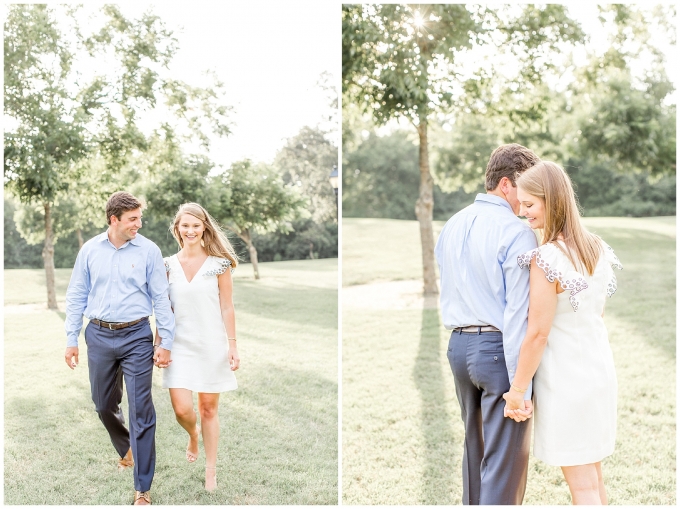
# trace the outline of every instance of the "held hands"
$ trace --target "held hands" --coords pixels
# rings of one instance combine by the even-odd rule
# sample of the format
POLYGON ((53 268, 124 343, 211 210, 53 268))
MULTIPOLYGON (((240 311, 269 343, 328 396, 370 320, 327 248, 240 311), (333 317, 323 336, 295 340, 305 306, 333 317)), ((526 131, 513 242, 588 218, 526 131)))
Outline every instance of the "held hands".
POLYGON ((159 346, 159 347, 155 349, 153 359, 154 365, 159 368, 167 368, 172 361, 170 357, 171 357, 171 351, 163 348, 159 346))
POLYGON ((234 347, 230 347, 228 351, 228 357, 231 370, 234 371, 238 370, 240 365, 240 360, 237 349, 234 347))
POLYGON ((77 346, 75 347, 67 347, 65 353, 65 361, 67 365, 68 365, 70 369, 74 370, 78 363, 78 359, 79 351, 77 346))
POLYGON ((503 397, 506 401, 506 405, 504 409, 504 417, 512 418, 517 422, 522 422, 532 417, 533 411, 533 405, 531 400, 524 400, 524 394, 512 390, 503 394, 503 397))

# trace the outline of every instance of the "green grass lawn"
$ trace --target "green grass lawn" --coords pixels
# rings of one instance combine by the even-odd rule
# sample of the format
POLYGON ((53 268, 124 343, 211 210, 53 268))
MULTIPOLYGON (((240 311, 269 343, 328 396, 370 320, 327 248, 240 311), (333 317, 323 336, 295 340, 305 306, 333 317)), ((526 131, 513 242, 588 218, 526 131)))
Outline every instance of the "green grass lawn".
MULTIPOLYGON (((422 305, 406 305, 393 309, 383 303, 392 301, 399 284, 385 285, 386 281, 418 280, 421 276, 419 236, 417 222, 380 219, 343 219, 343 375, 342 397, 343 499, 345 504, 461 504, 461 467, 464 431, 446 352, 449 337, 442 325, 438 309, 422 305), (368 298, 357 298, 363 292, 368 298)), ((603 467, 610 504, 622 505, 675 505, 676 497, 675 250, 675 218, 588 218, 584 222, 612 246, 625 268, 617 273, 618 291, 607 304, 605 317, 616 365, 619 388, 617 446, 614 454, 604 460, 603 467)), ((570 504, 570 496, 559 468, 546 465, 531 456, 525 504, 538 505, 570 504)), ((435 223, 436 235, 445 223, 435 223)))
MULTIPOLYGON (((199 461, 190 465, 185 458, 187 435, 175 420, 167 391, 161 388, 162 373, 154 369, 153 394, 157 415, 157 463, 151 498, 155 504, 244 504, 269 505, 300 504, 338 504, 337 364, 337 259, 261 263, 261 281, 253 281, 251 267, 247 264, 235 272, 235 300, 241 369, 237 373, 239 388, 220 397, 221 436, 218 457, 218 489, 210 495, 203 488, 205 457, 201 446, 199 461)), ((117 455, 95 412, 90 396, 85 342, 80 340, 80 366, 72 372, 63 361, 65 342, 62 304, 59 312, 47 311, 43 270, 5 270, 4 430, 5 504, 130 504, 134 492, 132 472, 116 472, 117 455)), ((71 270, 57 269, 58 300, 63 300, 71 270)))

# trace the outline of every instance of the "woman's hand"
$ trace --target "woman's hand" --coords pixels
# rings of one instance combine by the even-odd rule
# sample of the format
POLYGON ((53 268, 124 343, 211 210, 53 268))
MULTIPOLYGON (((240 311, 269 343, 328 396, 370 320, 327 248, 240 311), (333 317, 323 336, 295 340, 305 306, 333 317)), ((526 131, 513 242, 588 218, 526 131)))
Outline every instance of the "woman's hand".
POLYGON ((228 351, 228 358, 231 370, 235 371, 239 369, 240 362, 240 358, 236 347, 230 347, 228 351))
POLYGON ((506 402, 506 405, 504 409, 504 416, 513 419, 517 422, 521 422, 527 419, 531 416, 531 411, 526 406, 524 398, 524 394, 513 390, 511 390, 502 395, 506 402))

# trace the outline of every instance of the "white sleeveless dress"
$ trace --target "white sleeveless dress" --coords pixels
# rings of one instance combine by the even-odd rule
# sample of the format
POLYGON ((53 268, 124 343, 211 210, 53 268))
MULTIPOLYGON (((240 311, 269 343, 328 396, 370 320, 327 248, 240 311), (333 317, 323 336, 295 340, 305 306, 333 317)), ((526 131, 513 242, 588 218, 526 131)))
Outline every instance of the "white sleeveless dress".
POLYGON ((218 282, 218 275, 223 273, 232 265, 230 260, 209 256, 192 280, 188 282, 177 256, 164 258, 169 281, 169 294, 176 321, 175 336, 171 354, 172 361, 169 367, 163 370, 163 388, 182 388, 197 392, 216 393, 237 389, 236 377, 230 367, 228 359, 228 340, 220 309, 218 282))
POLYGON ((578 272, 565 254, 552 243, 543 245, 518 257, 518 263, 522 268, 529 267, 533 257, 550 282, 557 280, 565 291, 557 296, 557 308, 545 350, 533 381, 534 405, 534 455, 551 466, 571 466, 595 463, 612 454, 615 446, 617 407, 617 383, 613 358, 602 314, 607 296, 611 297, 616 290, 617 284, 613 268, 623 269, 612 248, 602 241, 603 251, 592 276, 578 272))

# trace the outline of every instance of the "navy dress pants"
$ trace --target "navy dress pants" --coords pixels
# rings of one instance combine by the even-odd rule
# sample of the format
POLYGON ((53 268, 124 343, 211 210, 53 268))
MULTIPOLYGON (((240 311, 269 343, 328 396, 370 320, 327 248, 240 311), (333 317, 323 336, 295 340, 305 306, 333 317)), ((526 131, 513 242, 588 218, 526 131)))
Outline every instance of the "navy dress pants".
POLYGON ((88 364, 92 398, 99 417, 109 434, 114 447, 122 459, 131 447, 134 460, 134 479, 135 489, 143 492, 150 490, 155 468, 155 438, 156 416, 152 398, 153 344, 153 336, 148 320, 120 330, 112 330, 89 323, 85 331, 88 354, 88 364), (120 407, 123 393, 123 379, 127 390, 129 409, 130 430, 126 429, 124 416, 120 407))
POLYGON ((503 416, 505 401, 502 396, 510 387, 503 349, 503 338, 501 332, 464 333, 454 331, 451 335, 447 354, 454 377, 457 395, 465 428, 465 436, 463 466, 463 505, 521 505, 524 496, 527 477, 531 419, 519 423, 503 416))

